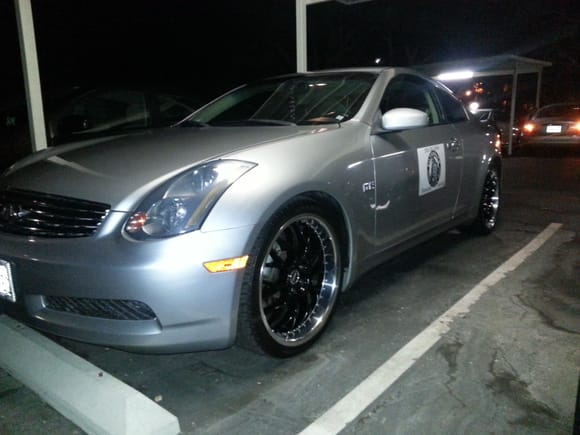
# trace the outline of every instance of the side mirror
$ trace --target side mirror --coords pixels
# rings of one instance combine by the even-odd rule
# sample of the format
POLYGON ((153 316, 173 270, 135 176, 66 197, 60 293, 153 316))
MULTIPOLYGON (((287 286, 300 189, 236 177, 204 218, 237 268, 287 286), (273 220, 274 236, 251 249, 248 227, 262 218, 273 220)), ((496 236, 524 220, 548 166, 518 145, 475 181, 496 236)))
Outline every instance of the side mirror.
POLYGON ((409 108, 396 108, 388 111, 382 115, 381 121, 383 129, 392 130, 397 130, 414 128, 426 126, 429 122, 428 115, 424 112, 420 110, 409 108))

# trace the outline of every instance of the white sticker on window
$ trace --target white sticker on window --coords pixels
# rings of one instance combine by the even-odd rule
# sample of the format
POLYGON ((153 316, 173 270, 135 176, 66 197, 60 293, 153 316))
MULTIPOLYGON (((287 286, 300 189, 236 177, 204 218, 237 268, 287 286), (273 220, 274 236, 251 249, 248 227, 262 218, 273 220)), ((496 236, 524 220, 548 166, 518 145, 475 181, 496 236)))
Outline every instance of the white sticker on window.
POLYGON ((419 181, 419 196, 424 195, 436 190, 444 187, 446 180, 445 149, 443 143, 429 146, 417 149, 418 157, 419 181))

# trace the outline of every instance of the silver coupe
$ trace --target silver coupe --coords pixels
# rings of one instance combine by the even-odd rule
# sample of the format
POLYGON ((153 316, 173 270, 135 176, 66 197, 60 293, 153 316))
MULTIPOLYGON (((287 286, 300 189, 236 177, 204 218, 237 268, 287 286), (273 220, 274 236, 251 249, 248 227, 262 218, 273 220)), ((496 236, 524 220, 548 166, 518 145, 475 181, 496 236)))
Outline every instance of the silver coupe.
POLYGON ((172 128, 58 146, 32 155, 12 165, 0 179, 0 308, 43 331, 78 340, 136 351, 165 353, 220 349, 236 344, 276 356, 291 356, 309 347, 321 334, 332 315, 338 297, 364 273, 395 254, 456 226, 486 235, 496 227, 500 202, 501 158, 497 133, 471 116, 447 88, 406 68, 359 68, 285 75, 242 86, 212 101, 172 128))

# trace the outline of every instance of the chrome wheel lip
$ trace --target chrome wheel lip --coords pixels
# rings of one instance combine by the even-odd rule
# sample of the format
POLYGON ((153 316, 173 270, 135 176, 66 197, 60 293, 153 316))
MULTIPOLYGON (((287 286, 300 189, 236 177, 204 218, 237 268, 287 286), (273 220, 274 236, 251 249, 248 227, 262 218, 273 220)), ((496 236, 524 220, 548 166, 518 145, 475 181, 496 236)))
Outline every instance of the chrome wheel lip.
POLYGON ((498 174, 495 170, 489 170, 484 185, 484 190, 482 198, 481 209, 484 225, 489 229, 493 229, 497 223, 497 218, 500 205, 500 178, 498 174))
MULTIPOLYGON (((328 320, 339 292, 340 260, 337 239, 331 228, 322 217, 311 214, 301 214, 289 220, 282 225, 272 239, 267 249, 260 268, 258 296, 261 320, 271 338, 277 343, 286 347, 297 347, 306 343, 315 337, 328 320), (287 331, 278 331, 273 329, 266 313, 267 306, 264 293, 265 280, 271 268, 267 264, 273 250, 279 249, 279 240, 285 232, 299 225, 305 225, 315 238, 321 250, 322 258, 322 280, 317 286, 316 301, 305 319, 294 329, 287 331)), ((296 273, 293 268, 287 275, 287 280, 297 280, 296 273)))

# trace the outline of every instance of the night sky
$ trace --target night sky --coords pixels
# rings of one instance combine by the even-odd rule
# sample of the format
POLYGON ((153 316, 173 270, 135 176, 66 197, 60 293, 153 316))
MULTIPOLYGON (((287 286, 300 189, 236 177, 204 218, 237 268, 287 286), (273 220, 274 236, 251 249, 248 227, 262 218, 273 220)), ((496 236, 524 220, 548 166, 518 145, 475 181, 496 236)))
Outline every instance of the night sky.
MULTIPOLYGON (((266 76, 295 71, 295 0, 200 1, 172 0, 111 1, 107 0, 32 0, 43 90, 47 91, 77 85, 130 84, 166 89, 206 100, 238 84, 266 76)), ((551 61, 555 65, 544 72, 544 101, 580 99, 580 11, 576 1, 444 0, 437 1, 397 0, 376 0, 352 6, 331 2, 308 6, 309 69, 348 66, 371 66, 376 58, 381 58, 383 65, 410 65, 502 54, 513 54, 551 61)), ((2 55, 0 74, 0 105, 23 92, 23 85, 13 0, 0 0, 0 44, 2 55)))

